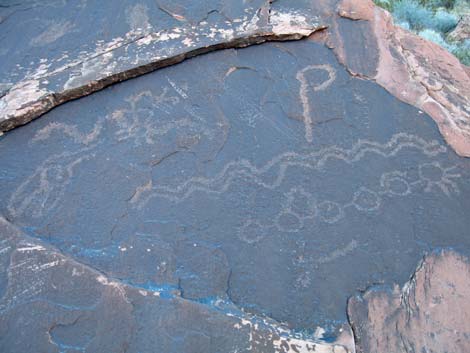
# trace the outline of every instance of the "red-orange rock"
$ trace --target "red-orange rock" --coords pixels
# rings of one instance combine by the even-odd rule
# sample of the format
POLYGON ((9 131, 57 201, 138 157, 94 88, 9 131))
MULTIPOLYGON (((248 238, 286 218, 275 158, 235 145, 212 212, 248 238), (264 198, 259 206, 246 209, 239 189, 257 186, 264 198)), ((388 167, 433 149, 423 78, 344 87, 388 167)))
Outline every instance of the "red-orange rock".
POLYGON ((356 340, 356 352, 372 353, 385 352, 389 353, 410 352, 416 353, 427 352, 445 352, 462 353, 470 351, 470 264, 468 260, 453 251, 445 250, 425 257, 411 278, 402 288, 396 286, 392 289, 371 289, 361 296, 352 298, 348 304, 348 312, 356 340))
POLYGON ((461 156, 470 156, 470 78, 467 67, 460 63, 457 58, 439 46, 401 28, 394 25, 389 13, 373 5, 372 1, 366 0, 357 1, 343 0, 338 7, 338 17, 330 28, 334 44, 334 50, 339 59, 352 74, 373 80, 399 99, 427 112, 436 122, 442 135, 452 148, 461 156), (356 31, 354 37, 359 39, 355 46, 345 41, 349 31, 356 31), (339 25, 344 19, 363 20, 348 26, 339 25), (376 63, 373 68, 370 63, 376 63))

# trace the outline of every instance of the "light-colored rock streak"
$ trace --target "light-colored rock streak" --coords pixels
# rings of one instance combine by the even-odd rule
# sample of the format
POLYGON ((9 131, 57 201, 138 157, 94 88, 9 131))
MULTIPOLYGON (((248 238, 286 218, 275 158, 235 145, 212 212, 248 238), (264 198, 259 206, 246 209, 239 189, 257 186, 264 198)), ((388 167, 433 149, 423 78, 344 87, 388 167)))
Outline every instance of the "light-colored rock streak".
POLYGON ((321 338, 325 330, 317 326, 316 332, 308 337, 303 336, 292 331, 287 327, 268 317, 261 317, 245 313, 242 315, 229 314, 227 315, 237 317, 240 321, 233 326, 238 330, 245 329, 248 334, 248 350, 255 352, 261 351, 259 347, 266 347, 266 343, 271 346, 275 353, 355 353, 355 348, 353 335, 349 325, 344 325, 340 328, 338 336, 334 342, 327 342, 321 338))

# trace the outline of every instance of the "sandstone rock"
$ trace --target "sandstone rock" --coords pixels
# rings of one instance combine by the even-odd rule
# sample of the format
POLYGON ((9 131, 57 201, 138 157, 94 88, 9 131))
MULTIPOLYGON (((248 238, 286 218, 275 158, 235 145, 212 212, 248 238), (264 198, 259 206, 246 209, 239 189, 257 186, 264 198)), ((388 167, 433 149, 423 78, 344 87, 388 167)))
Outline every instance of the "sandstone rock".
MULTIPOLYGON (((188 58, 215 50, 244 47, 269 41, 296 40, 307 36, 323 27, 315 17, 307 17, 299 13, 268 11, 262 7, 256 9, 250 8, 245 9, 243 17, 227 20, 222 18, 214 22, 203 19, 196 24, 186 24, 151 32, 152 26, 148 23, 142 28, 132 22, 134 14, 130 14, 131 30, 104 43, 101 38, 94 43, 87 43, 87 47, 94 47, 94 49, 80 52, 77 57, 70 58, 67 51, 60 52, 58 57, 41 58, 39 66, 28 69, 16 70, 0 78, 0 80, 13 77, 17 80, 0 99, 0 131, 7 131, 34 119, 60 104, 92 93, 110 85, 168 66, 176 64, 188 58), (24 76, 18 81, 18 76, 24 76)), ((48 46, 74 28, 71 24, 63 28, 59 25, 49 29, 42 35, 47 39, 33 38, 32 47, 36 46, 36 41, 48 46), (50 32, 60 31, 60 36, 56 34, 49 38, 50 32)), ((140 15, 146 17, 147 6, 137 7, 140 15)), ((104 5, 112 13, 114 4, 104 5)), ((93 5, 87 5, 88 11, 93 11, 93 5)), ((83 28, 88 28, 86 24, 82 24, 83 28)), ((210 16, 212 10, 205 15, 210 16)))
MULTIPOLYGON (((222 5, 204 13, 212 4, 197 5, 191 10, 199 20, 195 26, 195 19, 188 20, 188 10, 184 10, 186 5, 177 6, 169 12, 166 6, 159 6, 160 13, 149 18, 149 9, 147 5, 131 6, 125 10, 131 32, 118 32, 114 38, 105 44, 99 36, 94 44, 95 49, 80 52, 72 61, 67 50, 59 51, 58 56, 53 58, 41 58, 43 62, 28 68, 16 68, 8 75, 0 77, 0 81, 15 80, 12 88, 0 101, 0 130, 5 131, 28 122, 62 103, 94 92, 114 83, 144 74, 156 69, 177 63, 189 57, 217 49, 245 46, 271 40, 284 40, 301 38, 327 26, 331 40, 328 44, 351 73, 375 81, 401 100, 426 112, 434 119, 447 142, 462 156, 470 156, 469 108, 470 80, 466 68, 454 57, 443 49, 393 25, 389 13, 373 5, 372 0, 342 1, 323 0, 318 2, 303 2, 296 5, 280 3, 276 5, 281 11, 274 10, 271 1, 261 2, 258 8, 246 8, 242 6, 222 5), (249 14, 244 16, 220 18, 213 22, 205 21, 213 14, 223 14, 224 6, 231 9, 234 14, 249 14), (166 24, 158 31, 154 31, 158 21, 166 24), (345 23, 344 18, 354 20, 354 24, 345 23), (143 26, 137 25, 136 18, 143 20, 143 26), (171 27, 175 20, 180 26, 171 27), (167 24, 168 16, 174 21, 167 24)), ((45 34, 33 38, 27 53, 39 45, 47 48, 75 30, 77 26, 64 20, 49 27, 44 33, 52 32, 49 36, 45 34)), ((88 11, 94 10, 91 5, 83 7, 88 11)), ((5 17, 11 17, 11 12, 5 11, 5 17)), ((93 24, 79 24, 87 28, 93 24)))
POLYGON ((468 259, 451 250, 443 250, 426 256, 409 281, 401 288, 397 285, 391 289, 371 288, 362 295, 351 299, 348 305, 348 312, 356 340, 356 352, 361 353, 383 352, 396 353, 405 351, 410 353, 431 352, 468 352, 470 348, 470 264, 468 259))
POLYGON ((340 61, 355 75, 374 80, 402 101, 413 105, 429 114, 436 122, 443 136, 459 155, 470 157, 470 79, 466 68, 451 54, 436 44, 427 41, 394 25, 390 15, 384 10, 376 7, 371 10, 373 1, 365 0, 356 3, 349 0, 342 0, 339 5, 338 15, 354 20, 363 20, 355 28, 355 37, 361 39, 362 44, 351 45, 343 40, 348 36, 349 26, 333 26, 332 37, 332 46, 340 61), (361 45, 365 46, 362 50, 361 45))
POLYGON ((462 17, 458 23, 457 27, 448 34, 449 39, 457 41, 462 41, 466 39, 470 39, 470 15, 464 15, 462 17))
MULTIPOLYGON (((7 129, 47 113, 26 125, 0 136, 0 352, 264 353, 355 352, 345 304, 350 296, 377 283, 403 283, 424 253, 436 248, 456 247, 463 256, 470 257, 470 160, 456 154, 466 155, 468 70, 449 54, 404 31, 395 28, 388 14, 366 1, 293 1, 166 0, 71 2, 33 0, 0 7, 2 42, 0 49, 0 110, 13 114, 0 116, 7 129), (106 85, 136 77, 102 90, 106 85), (82 99, 52 107, 83 95, 82 99)), ((357 313, 354 327, 372 327, 360 337, 359 349, 375 331, 373 324, 357 313)), ((410 342, 430 327, 416 323, 410 342)))
POLYGON ((0 231, 2 235, 0 251, 0 275, 9 277, 6 283, 2 282, 0 306, 0 351, 10 353, 71 351, 102 352, 268 352, 285 353, 297 352, 322 353, 353 353, 352 338, 347 327, 339 344, 300 339, 286 327, 274 321, 248 315, 229 303, 215 301, 210 305, 184 299, 177 295, 169 299, 164 290, 147 289, 131 286, 116 279, 107 277, 95 269, 66 257, 48 245, 27 236, 4 219, 0 219, 0 231), (343 344, 349 344, 352 350, 343 344))

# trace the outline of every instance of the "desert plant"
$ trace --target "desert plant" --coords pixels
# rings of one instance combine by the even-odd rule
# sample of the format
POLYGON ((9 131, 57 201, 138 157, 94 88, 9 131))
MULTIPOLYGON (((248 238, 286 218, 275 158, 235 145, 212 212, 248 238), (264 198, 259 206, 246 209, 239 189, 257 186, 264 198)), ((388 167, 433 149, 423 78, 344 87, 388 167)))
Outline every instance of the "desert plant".
POLYGON ((421 29, 432 27, 433 13, 432 11, 426 8, 416 1, 414 0, 401 0, 393 3, 393 11, 392 13, 397 22, 405 22, 409 23, 410 27, 415 30, 423 30, 421 29))
POLYGON ((421 37, 433 42, 439 45, 449 51, 453 51, 456 47, 446 42, 440 33, 431 29, 424 29, 418 33, 421 37))
POLYGON ((456 0, 452 10, 455 13, 459 15, 470 14, 470 1, 466 0, 456 0))
POLYGON ((470 0, 374 0, 376 4, 390 11, 394 18, 397 25, 418 34, 424 38, 434 42, 451 52, 464 64, 470 65, 470 41, 458 42, 452 42, 446 34, 453 30, 457 25, 460 17, 466 14, 470 14, 470 0))
POLYGON ((456 46, 452 52, 462 63, 468 66, 470 66, 470 40, 468 39, 461 44, 456 46))
POLYGON ((459 18, 453 14, 447 12, 443 10, 438 10, 435 14, 432 20, 432 28, 436 30, 437 31, 444 33, 448 32, 456 27, 459 20, 459 18))
POLYGON ((391 0, 375 0, 375 3, 379 6, 389 11, 390 13, 392 10, 392 4, 393 4, 391 0))
POLYGON ((454 0, 421 0, 420 3, 425 6, 429 8, 438 8, 442 7, 448 9, 450 9, 454 7, 456 1, 454 0))

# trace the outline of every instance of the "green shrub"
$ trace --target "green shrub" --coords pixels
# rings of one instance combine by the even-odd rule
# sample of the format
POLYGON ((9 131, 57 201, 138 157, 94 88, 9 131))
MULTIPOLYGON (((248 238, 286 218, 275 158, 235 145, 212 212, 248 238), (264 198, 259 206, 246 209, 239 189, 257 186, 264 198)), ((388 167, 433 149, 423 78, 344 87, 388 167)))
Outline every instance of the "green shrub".
POLYGON ((399 22, 395 24, 405 29, 406 30, 410 31, 411 30, 410 26, 408 22, 399 22))
POLYGON ((454 7, 456 1, 454 0, 421 0, 420 3, 425 6, 429 8, 438 8, 442 7, 448 9, 450 9, 454 7))
POLYGON ((393 11, 392 13, 397 22, 405 22, 409 23, 410 27, 415 30, 420 30, 426 28, 432 27, 433 21, 433 12, 419 4, 416 0, 401 0, 393 3, 393 11))
POLYGON ((470 39, 466 39, 461 45, 456 46, 452 52, 462 63, 468 66, 470 66, 470 39))
POLYGON ((445 33, 450 31, 456 27, 459 20, 460 19, 456 16, 443 10, 438 10, 435 14, 432 21, 432 28, 440 32, 445 33))
POLYGON ((397 25, 418 34, 422 37, 436 43, 455 55, 463 64, 470 65, 470 40, 467 40, 462 43, 456 42, 451 42, 446 40, 446 34, 452 30, 457 26, 460 17, 464 14, 470 14, 470 0, 374 0, 376 4, 390 11, 392 14, 397 25))
POLYGON ((456 0, 452 10, 455 14, 461 15, 466 14, 470 14, 470 1, 466 0, 456 0))
POLYGON ((379 6, 389 11, 389 12, 392 11, 392 1, 390 0, 375 0, 375 3, 379 6))
POLYGON ((424 29, 418 33, 421 37, 433 42, 439 45, 449 51, 453 51, 456 47, 446 42, 440 33, 435 31, 431 29, 424 29))

